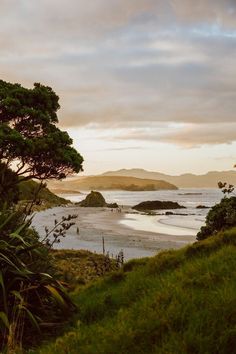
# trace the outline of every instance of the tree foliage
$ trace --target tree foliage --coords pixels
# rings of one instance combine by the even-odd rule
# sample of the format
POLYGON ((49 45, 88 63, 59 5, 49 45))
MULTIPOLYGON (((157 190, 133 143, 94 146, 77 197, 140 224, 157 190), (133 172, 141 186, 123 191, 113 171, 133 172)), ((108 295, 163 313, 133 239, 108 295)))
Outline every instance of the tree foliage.
POLYGON ((65 232, 74 223, 69 221, 76 216, 64 217, 61 222, 56 223, 52 231, 48 230, 44 239, 39 240, 39 236, 30 226, 29 215, 33 205, 37 203, 41 189, 45 187, 44 181, 52 178, 61 179, 72 173, 77 173, 82 170, 83 157, 72 147, 72 141, 67 133, 60 130, 56 125, 58 121, 57 112, 59 108, 58 97, 51 88, 36 83, 33 89, 24 88, 18 84, 12 84, 0 80, 0 351, 6 349, 10 352, 14 352, 22 343, 29 343, 36 331, 40 332, 44 329, 51 332, 51 327, 57 329, 59 324, 65 321, 66 317, 74 307, 62 284, 57 280, 49 251, 53 244, 65 236, 65 232), (12 204, 18 202, 19 192, 18 183, 32 179, 33 178, 40 180, 29 204, 23 210, 17 205, 17 212, 12 204))
POLYGON ((0 80, 0 160, 9 168, 15 163, 16 166, 15 171, 18 176, 24 176, 23 180, 33 178, 41 180, 54 178, 59 179, 65 178, 68 174, 81 171, 82 169, 83 158, 72 146, 72 140, 66 132, 60 130, 56 125, 58 123, 57 112, 60 107, 58 102, 59 98, 50 87, 35 83, 33 89, 27 89, 18 84, 13 84, 0 80))
POLYGON ((212 207, 208 213, 206 220, 206 225, 201 228, 197 235, 197 240, 202 240, 217 233, 218 232, 227 229, 231 227, 236 226, 236 196, 229 197, 231 198, 224 197, 221 202, 212 207))
POLYGON ((5 204, 10 205, 17 202, 19 197, 18 178, 17 174, 9 168, 8 168, 6 164, 0 162, 0 208, 2 208, 5 204))

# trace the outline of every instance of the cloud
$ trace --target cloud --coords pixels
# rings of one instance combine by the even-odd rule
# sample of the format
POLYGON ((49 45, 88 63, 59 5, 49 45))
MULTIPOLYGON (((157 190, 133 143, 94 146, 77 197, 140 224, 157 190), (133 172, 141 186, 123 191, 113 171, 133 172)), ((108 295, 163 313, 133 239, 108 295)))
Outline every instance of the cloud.
POLYGON ((170 1, 152 0, 95 0, 91 2, 83 0, 43 0, 36 2, 28 0, 0 0, 0 60, 2 79, 20 82, 30 88, 35 80, 52 86, 61 98, 60 124, 64 128, 91 126, 95 130, 101 129, 122 131, 124 137, 145 140, 164 141, 187 146, 206 144, 228 143, 235 140, 232 127, 235 121, 236 95, 236 2, 232 0, 174 0, 170 1))

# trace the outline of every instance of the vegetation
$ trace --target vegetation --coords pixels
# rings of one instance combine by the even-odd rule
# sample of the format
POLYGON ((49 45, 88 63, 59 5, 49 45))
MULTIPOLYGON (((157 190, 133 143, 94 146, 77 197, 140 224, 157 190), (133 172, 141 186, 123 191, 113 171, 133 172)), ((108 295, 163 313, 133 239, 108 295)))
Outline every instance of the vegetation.
POLYGON ((224 196, 221 202, 212 207, 208 213, 206 219, 206 225, 201 228, 197 235, 197 240, 202 240, 212 235, 216 234, 220 231, 225 230, 234 226, 236 226, 236 196, 229 197, 234 191, 234 186, 226 183, 218 182, 218 185, 224 195, 224 196))
POLYGON ((177 251, 166 251, 150 259, 134 260, 124 265, 123 269, 82 289, 74 290, 74 298, 79 309, 73 327, 62 336, 41 348, 30 352, 39 354, 68 353, 103 353, 155 353, 162 354, 166 353, 185 354, 189 353, 204 354, 209 353, 228 354, 234 352, 236 344, 236 237, 236 229, 232 229, 177 251))
POLYGON ((42 199, 46 199, 49 204, 58 202, 62 203, 66 201, 55 196, 45 188, 45 180, 52 178, 61 179, 70 173, 79 172, 82 168, 83 157, 71 146, 72 142, 67 133, 59 130, 56 126, 57 121, 58 98, 51 88, 36 84, 33 89, 26 89, 17 84, 11 84, 0 80, 0 350, 15 353, 23 346, 31 345, 46 333, 51 334, 64 326, 67 319, 75 308, 65 288, 58 279, 53 262, 50 251, 54 243, 59 242, 73 223, 74 215, 63 217, 61 221, 56 221, 52 230, 46 230, 46 237, 41 241, 36 232, 30 228, 30 214, 35 206, 40 205, 42 199), (16 205, 19 199, 30 202, 16 205), (32 178, 38 179, 40 183, 33 182, 32 178))
POLYGON ((40 84, 35 84, 33 89, 27 89, 18 84, 13 84, 0 80, 0 159, 1 163, 0 168, 0 197, 10 202, 14 202, 17 196, 17 184, 26 180, 35 179, 42 181, 53 178, 58 179, 64 178, 70 173, 78 172, 82 170, 83 157, 72 147, 72 141, 67 133, 60 130, 56 125, 58 121, 57 115, 57 111, 60 107, 58 102, 59 98, 50 87, 47 87, 40 84), (15 166, 14 171, 11 171, 12 166, 15 166), (14 196, 11 195, 14 188, 14 196), (5 197, 8 192, 9 198, 5 197))
POLYGON ((58 275, 60 280, 67 283, 71 290, 78 286, 84 285, 90 283, 94 280, 111 272, 119 269, 123 264, 123 259, 122 252, 119 253, 115 259, 110 258, 108 254, 104 255, 93 253, 89 251, 83 250, 53 250, 52 255, 53 259, 53 263, 58 275))
POLYGON ((52 323, 65 322, 65 317, 64 311, 68 316, 74 307, 65 290, 61 284, 55 279, 51 259, 49 252, 49 248, 40 242, 37 234, 29 227, 30 221, 24 222, 25 215, 21 212, 11 212, 2 210, 0 217, 0 232, 1 236, 0 243, 0 350, 7 346, 8 351, 14 350, 24 344, 32 344, 32 341, 36 340, 42 329, 50 329, 52 323))
POLYGON ((39 184, 32 180, 28 180, 30 181, 25 181, 19 184, 19 200, 21 201, 21 205, 29 202, 35 199, 36 197, 34 208, 34 210, 40 209, 40 210, 55 206, 67 204, 69 201, 63 198, 59 197, 53 193, 47 188, 43 188, 38 192, 39 188, 39 184))
POLYGON ((206 225, 201 228, 197 235, 197 240, 202 240, 212 235, 214 235, 221 230, 225 230, 231 227, 236 226, 236 197, 235 196, 228 198, 224 197, 221 202, 212 207, 209 211, 206 218, 206 225))

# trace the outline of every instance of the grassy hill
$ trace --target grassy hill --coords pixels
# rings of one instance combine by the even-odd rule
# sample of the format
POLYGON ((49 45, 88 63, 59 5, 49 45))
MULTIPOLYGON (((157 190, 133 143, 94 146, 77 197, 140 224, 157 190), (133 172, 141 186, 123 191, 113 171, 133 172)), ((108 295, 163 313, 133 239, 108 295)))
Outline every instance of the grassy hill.
POLYGON ((180 188, 217 188, 217 183, 220 181, 226 181, 231 184, 236 185, 236 171, 230 170, 232 171, 211 171, 205 174, 199 175, 188 173, 183 174, 175 176, 165 174, 157 172, 149 171, 142 169, 122 169, 117 171, 110 171, 103 174, 103 176, 129 176, 139 178, 150 179, 163 180, 173 184, 180 188))
POLYGON ((91 176, 89 177, 82 177, 74 180, 68 181, 54 181, 49 183, 50 189, 55 190, 55 189, 60 190, 107 190, 126 190, 130 191, 151 190, 155 190, 168 189, 173 190, 178 188, 174 185, 169 183, 162 180, 148 179, 144 179, 132 177, 118 176, 91 176))
POLYGON ((78 307, 78 313, 74 319, 73 325, 67 333, 38 350, 30 353, 50 354, 67 353, 102 354, 119 353, 130 354, 134 353, 183 354, 224 354, 235 353, 236 343, 236 228, 220 234, 177 251, 172 250, 163 252, 155 257, 131 261, 124 265, 123 269, 114 273, 107 277, 83 288, 79 287, 74 291, 73 295, 78 307))
MULTIPOLYGON (((39 195, 40 198, 43 202, 44 207, 50 207, 63 204, 67 204, 68 202, 66 199, 58 197, 58 196, 51 192, 48 188, 43 188, 45 189, 42 189, 39 195)), ((27 201, 32 200, 36 191, 38 188, 39 184, 32 180, 31 180, 19 183, 20 196, 20 200, 23 201, 27 201)))

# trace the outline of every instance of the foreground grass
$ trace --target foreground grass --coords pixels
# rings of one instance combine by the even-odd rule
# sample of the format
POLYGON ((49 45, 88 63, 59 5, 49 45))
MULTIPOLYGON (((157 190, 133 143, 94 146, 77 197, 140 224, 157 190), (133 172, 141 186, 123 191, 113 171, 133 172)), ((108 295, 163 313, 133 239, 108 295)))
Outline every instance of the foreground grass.
POLYGON ((121 266, 119 265, 115 259, 112 259, 107 256, 101 254, 97 254, 86 250, 52 250, 53 261, 59 280, 67 283, 70 289, 74 289, 76 286, 83 286, 89 283, 94 280, 99 278, 115 270, 121 266))
POLYGON ((137 353, 173 353, 180 354, 191 353, 213 354, 235 353, 236 344, 236 228, 180 250, 164 252, 150 259, 143 259, 129 262, 119 271, 86 287, 75 289, 73 296, 79 309, 75 325, 63 336, 31 353, 45 354, 62 353, 114 353, 122 353, 126 354, 137 353))

